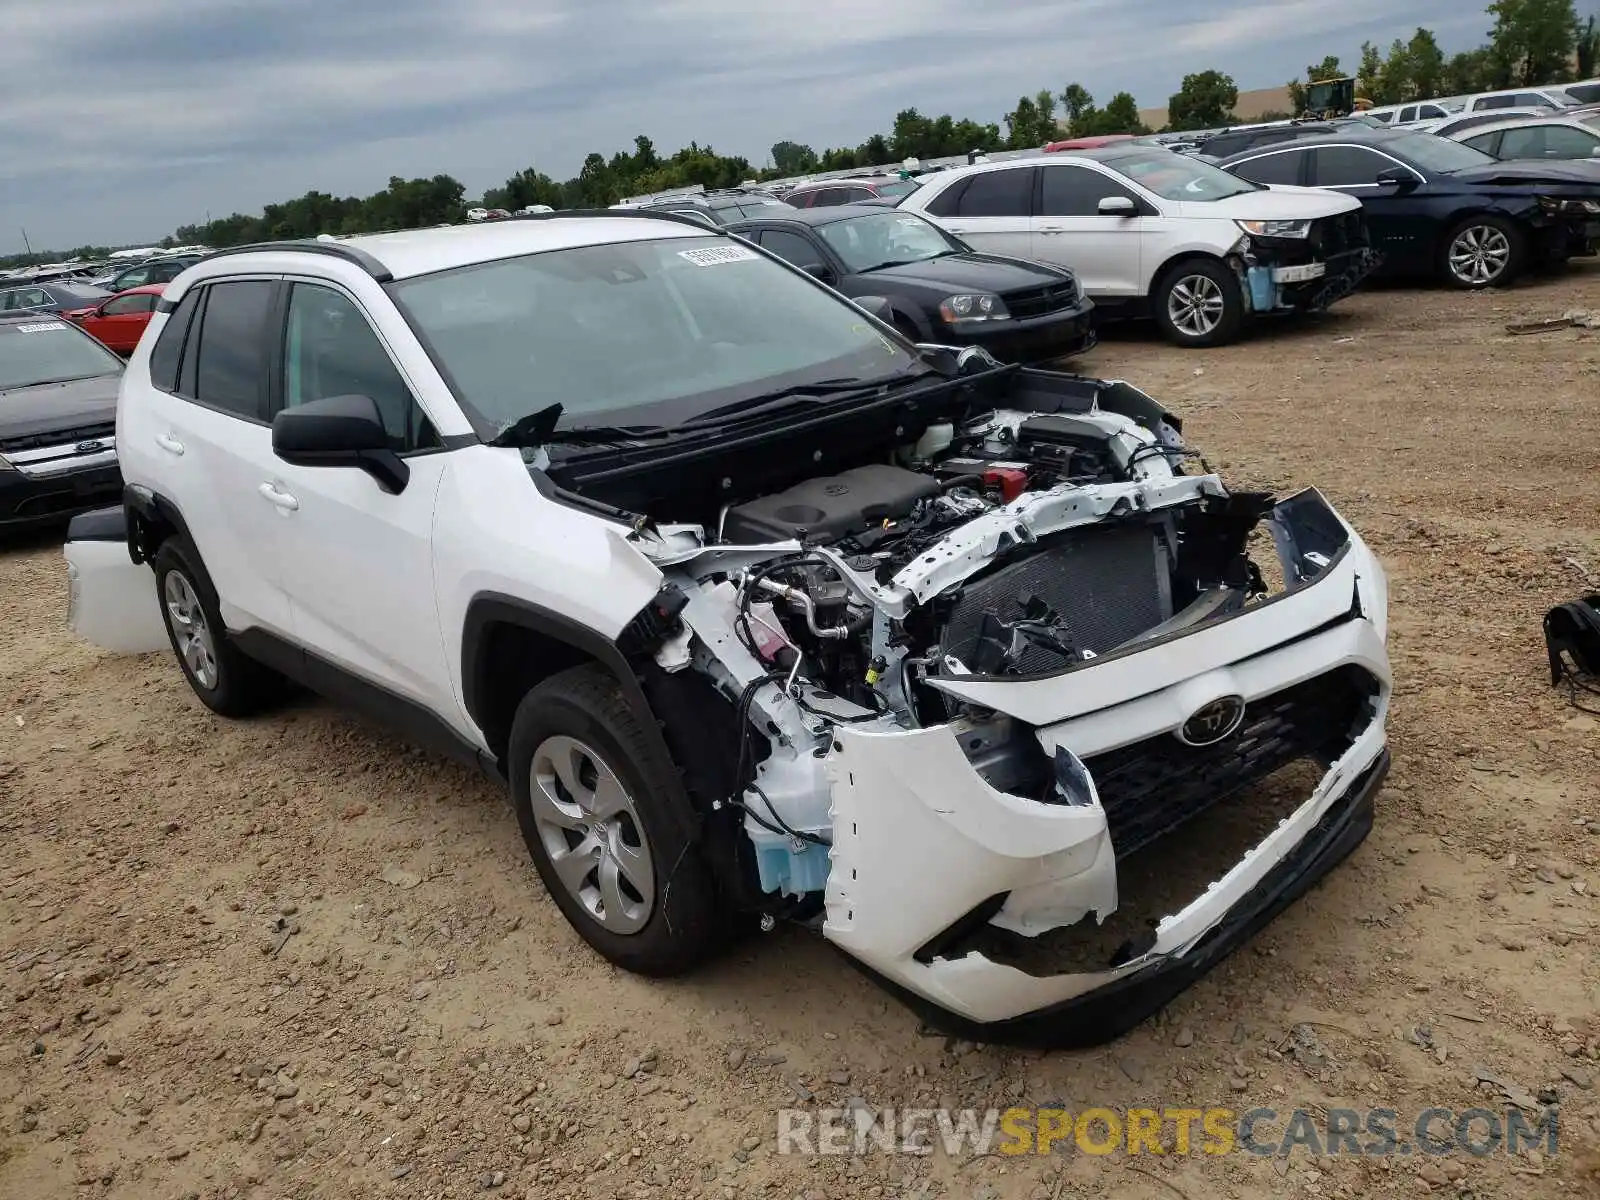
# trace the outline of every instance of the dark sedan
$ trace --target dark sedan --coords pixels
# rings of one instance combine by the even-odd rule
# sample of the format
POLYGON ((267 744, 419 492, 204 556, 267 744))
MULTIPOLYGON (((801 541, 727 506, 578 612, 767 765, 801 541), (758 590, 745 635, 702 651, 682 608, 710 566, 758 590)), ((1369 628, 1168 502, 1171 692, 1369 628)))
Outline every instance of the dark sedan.
POLYGON ((1086 351, 1096 343, 1091 321, 1093 307, 1070 270, 1052 265, 975 252, 969 245, 915 214, 863 204, 795 210, 729 225, 727 231, 755 243, 851 298, 880 297, 888 302, 895 326, 911 341, 981 346, 999 357, 1015 359, 1060 357, 1086 351))
POLYGON ((115 448, 115 411, 124 363, 96 340, 68 322, 48 316, 0 313, 0 531, 59 521, 79 512, 118 502, 123 488, 115 448))
POLYGON ((10 313, 29 312, 53 314, 95 306, 115 293, 77 281, 59 279, 40 283, 12 284, 0 283, 0 316, 10 313))
POLYGON ((1427 134, 1399 131, 1347 132, 1337 136, 1300 140, 1235 156, 1222 163, 1224 169, 1260 184, 1311 186, 1341 191, 1361 199, 1375 248, 1385 255, 1381 273, 1393 276, 1433 276, 1457 288, 1474 289, 1508 285, 1529 269, 1595 253, 1600 236, 1600 164, 1573 162, 1501 162, 1467 146, 1427 134))

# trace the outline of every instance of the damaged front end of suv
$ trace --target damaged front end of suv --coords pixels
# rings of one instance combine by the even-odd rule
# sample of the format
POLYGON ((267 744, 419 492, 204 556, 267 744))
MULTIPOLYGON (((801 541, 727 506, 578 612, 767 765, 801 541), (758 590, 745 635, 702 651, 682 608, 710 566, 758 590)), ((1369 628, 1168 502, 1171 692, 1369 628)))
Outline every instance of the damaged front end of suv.
POLYGON ((894 993, 946 1028, 983 1040, 1066 1046, 1098 1043, 1131 1027, 1192 981, 1351 851, 1371 827, 1373 797, 1387 769, 1386 576, 1371 551, 1315 489, 1283 498, 1231 491, 1183 445, 1180 420, 1130 384, 978 363, 978 368, 854 408, 841 419, 776 422, 705 449, 623 448, 529 461, 543 488, 570 501, 648 515, 617 536, 661 572, 664 584, 646 620, 629 629, 629 648, 647 667, 646 691, 705 819, 705 838, 737 903, 771 916, 805 921, 894 993))

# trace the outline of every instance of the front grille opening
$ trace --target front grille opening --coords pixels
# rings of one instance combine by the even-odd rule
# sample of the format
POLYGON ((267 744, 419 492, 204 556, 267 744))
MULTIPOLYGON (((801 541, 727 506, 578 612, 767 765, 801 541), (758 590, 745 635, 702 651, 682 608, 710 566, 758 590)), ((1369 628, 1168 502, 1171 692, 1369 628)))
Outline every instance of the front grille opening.
POLYGON ((14 453, 27 450, 59 446, 73 446, 82 441, 113 439, 115 434, 115 421, 72 428, 52 430, 48 432, 0 439, 0 454, 14 453))
POLYGON ((1100 926, 1093 917, 1030 939, 986 924, 945 953, 952 958, 973 950, 1037 977, 1107 970, 1143 953, 1153 941, 1155 927, 1165 917, 1185 909, 1309 799, 1333 762, 1343 756, 1372 721, 1380 682, 1362 667, 1349 665, 1249 703, 1240 730, 1214 747, 1191 747, 1168 732, 1085 760, 1100 795, 1117 859, 1118 909, 1100 926))
POLYGON ((1002 300, 1010 314, 1017 319, 1026 319, 1072 308, 1078 303, 1077 288, 1069 282, 1041 288, 1021 290, 1002 295, 1002 300))
POLYGON ((1286 764, 1211 809, 1177 836, 1159 837, 1118 862, 1118 909, 1100 926, 1091 914, 1075 925, 1028 938, 988 925, 966 940, 961 951, 977 950, 990 959, 1037 977, 1104 971, 1140 955, 1152 944, 1159 921, 1188 907, 1298 809, 1315 789, 1325 770, 1312 759, 1302 758, 1286 764))
POLYGON ((1349 665, 1249 703, 1239 731, 1212 747, 1190 747, 1168 732, 1085 760, 1104 806, 1118 860, 1122 860, 1296 760, 1309 759, 1325 769, 1346 752, 1373 718, 1372 700, 1378 691, 1378 680, 1361 667, 1349 665))

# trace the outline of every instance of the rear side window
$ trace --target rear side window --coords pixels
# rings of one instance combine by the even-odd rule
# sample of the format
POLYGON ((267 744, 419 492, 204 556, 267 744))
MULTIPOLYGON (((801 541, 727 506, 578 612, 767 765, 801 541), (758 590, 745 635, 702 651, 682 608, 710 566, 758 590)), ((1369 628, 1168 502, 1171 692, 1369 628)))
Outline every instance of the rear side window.
POLYGON ((926 210, 930 215, 948 217, 956 215, 963 195, 974 177, 970 177, 963 179, 958 179, 933 197, 926 206, 926 210))
POLYGON ((959 200, 957 216, 970 218, 983 217, 1030 217, 1032 209, 1033 168, 1014 168, 975 174, 959 200))
POLYGON ((1295 185, 1300 184, 1301 168, 1305 155, 1305 151, 1286 151, 1271 154, 1239 164, 1231 169, 1234 174, 1253 182, 1264 184, 1295 185))
POLYGON ((193 288, 188 292, 168 319, 150 354, 149 365, 151 383, 155 388, 169 393, 177 391, 179 366, 185 341, 203 289, 193 288))
POLYGON ((267 323, 272 301, 273 283, 263 280, 216 283, 206 289, 209 294, 194 347, 196 355, 194 397, 202 404, 255 420, 263 420, 265 394, 267 323))

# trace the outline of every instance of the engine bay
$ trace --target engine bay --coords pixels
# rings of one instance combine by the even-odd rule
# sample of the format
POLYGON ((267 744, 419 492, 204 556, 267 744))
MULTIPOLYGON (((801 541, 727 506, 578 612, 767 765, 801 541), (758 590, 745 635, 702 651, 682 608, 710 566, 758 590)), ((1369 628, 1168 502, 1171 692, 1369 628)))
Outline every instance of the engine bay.
POLYGON ((1338 553, 1337 538, 1285 546, 1268 494, 1230 492, 1183 441, 1179 419, 1128 384, 1007 368, 978 382, 951 380, 914 398, 862 406, 814 432, 785 425, 689 450, 624 448, 550 463, 549 479, 569 496, 608 507, 631 527, 626 539, 661 569, 665 581, 648 645, 667 685, 653 701, 697 719, 663 726, 750 889, 740 903, 800 920, 820 914, 835 851, 829 768, 846 730, 870 736, 949 731, 980 786, 1031 805, 1099 808, 1090 774, 1069 750, 1048 748, 1034 724, 992 697, 1160 644, 1269 600, 1269 583, 1251 553, 1264 525, 1272 528, 1279 594, 1314 577, 1338 553))

